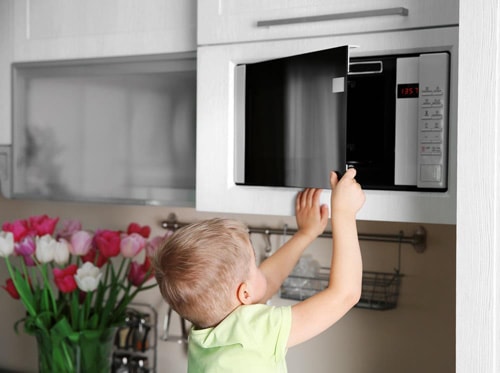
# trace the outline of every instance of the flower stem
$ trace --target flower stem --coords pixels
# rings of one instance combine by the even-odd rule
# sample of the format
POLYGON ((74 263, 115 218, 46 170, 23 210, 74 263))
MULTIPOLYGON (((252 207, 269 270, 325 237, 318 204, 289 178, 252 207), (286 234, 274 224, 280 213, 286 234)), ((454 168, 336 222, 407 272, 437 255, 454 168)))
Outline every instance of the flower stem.
POLYGON ((52 307, 54 314, 57 313, 57 305, 55 297, 51 286, 49 286, 50 283, 48 278, 47 271, 47 264, 45 263, 40 266, 39 266, 42 277, 45 284, 47 285, 45 289, 47 289, 48 295, 50 299, 48 301, 52 303, 52 307))

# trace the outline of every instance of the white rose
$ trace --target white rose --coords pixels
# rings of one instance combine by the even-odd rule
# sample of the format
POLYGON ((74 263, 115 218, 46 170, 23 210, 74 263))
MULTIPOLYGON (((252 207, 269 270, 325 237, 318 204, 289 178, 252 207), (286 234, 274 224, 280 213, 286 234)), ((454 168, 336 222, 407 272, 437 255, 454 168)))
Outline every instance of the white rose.
POLYGON ((37 259, 42 263, 46 263, 50 262, 54 260, 55 251, 58 244, 56 240, 51 236, 51 235, 47 234, 41 237, 37 236, 35 240, 36 242, 36 249, 35 254, 37 259))
POLYGON ((97 267, 90 262, 85 262, 77 271, 76 275, 74 277, 79 289, 85 292, 89 292, 95 290, 98 286, 102 275, 98 267, 97 267))
POLYGON ((14 250, 14 237, 12 232, 7 232, 1 231, 0 234, 0 256, 2 257, 6 257, 12 254, 14 250))
POLYGON ((69 245, 70 245, 68 241, 66 240, 61 238, 56 244, 54 248, 54 260, 57 264, 62 265, 68 262, 70 254, 69 245))

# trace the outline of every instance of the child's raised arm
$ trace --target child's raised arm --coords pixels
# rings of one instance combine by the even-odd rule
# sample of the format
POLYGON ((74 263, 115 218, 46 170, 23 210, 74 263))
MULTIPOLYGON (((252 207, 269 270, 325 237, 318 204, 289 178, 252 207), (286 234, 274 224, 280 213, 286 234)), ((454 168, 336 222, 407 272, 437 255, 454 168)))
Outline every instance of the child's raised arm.
POLYGON ((324 205, 320 206, 319 197, 322 189, 316 189, 308 188, 298 193, 295 207, 298 230, 278 251, 261 263, 259 267, 266 278, 267 282, 267 291, 262 301, 266 301, 276 293, 283 282, 292 271, 306 247, 320 235, 324 230, 328 221, 328 206, 324 205))
POLYGON ((335 173, 331 173, 330 179, 332 190, 331 202, 332 238, 333 247, 329 285, 326 289, 303 301, 296 304, 292 307, 292 324, 288 343, 289 347, 305 341, 319 334, 335 323, 339 319, 358 302, 361 294, 362 278, 362 263, 356 225, 356 214, 366 199, 360 186, 355 179, 356 171, 350 168, 339 182, 335 173))

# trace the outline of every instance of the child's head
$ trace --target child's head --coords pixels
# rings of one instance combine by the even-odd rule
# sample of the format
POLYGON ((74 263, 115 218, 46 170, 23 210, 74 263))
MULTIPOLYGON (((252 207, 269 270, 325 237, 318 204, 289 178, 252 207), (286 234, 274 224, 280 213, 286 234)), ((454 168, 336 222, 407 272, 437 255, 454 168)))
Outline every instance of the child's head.
POLYGON ((183 227, 174 233, 158 250, 153 261, 156 279, 162 295, 166 301, 175 311, 198 327, 204 328, 215 325, 227 316, 235 307, 239 305, 237 296, 238 286, 249 278, 252 260, 255 261, 247 227, 238 221, 226 219, 211 219, 183 227))

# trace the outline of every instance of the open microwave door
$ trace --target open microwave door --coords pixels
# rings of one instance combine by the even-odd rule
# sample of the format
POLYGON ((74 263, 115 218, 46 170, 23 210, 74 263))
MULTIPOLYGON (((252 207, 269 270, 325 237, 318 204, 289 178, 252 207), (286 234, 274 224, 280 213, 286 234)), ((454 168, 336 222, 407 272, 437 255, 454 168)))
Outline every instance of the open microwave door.
POLYGON ((260 62, 236 65, 236 102, 235 183, 243 185, 285 187, 307 187, 330 188, 328 173, 332 170, 344 173, 346 165, 346 136, 347 80, 349 53, 349 45, 260 62))

